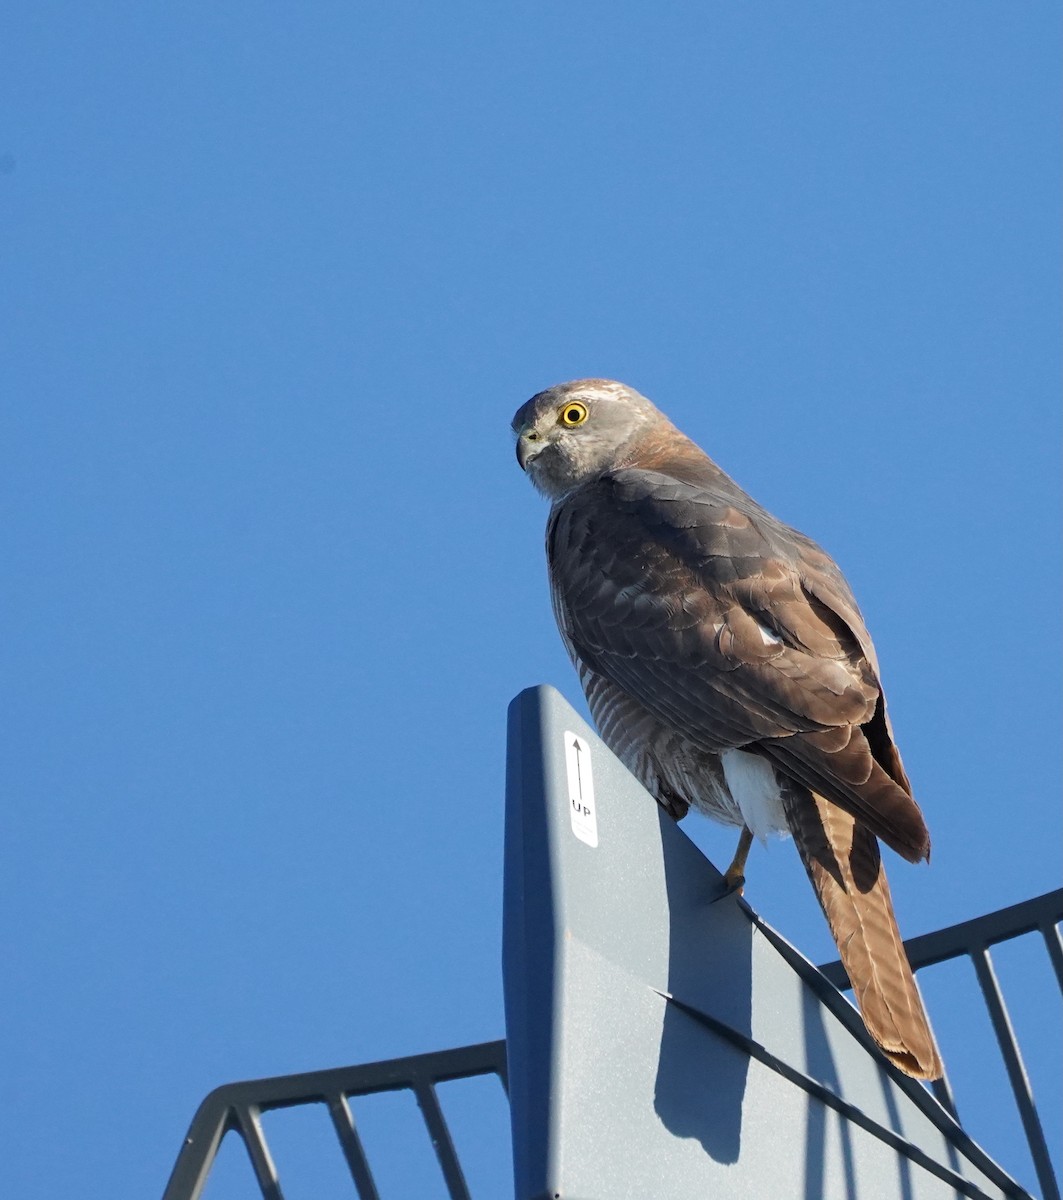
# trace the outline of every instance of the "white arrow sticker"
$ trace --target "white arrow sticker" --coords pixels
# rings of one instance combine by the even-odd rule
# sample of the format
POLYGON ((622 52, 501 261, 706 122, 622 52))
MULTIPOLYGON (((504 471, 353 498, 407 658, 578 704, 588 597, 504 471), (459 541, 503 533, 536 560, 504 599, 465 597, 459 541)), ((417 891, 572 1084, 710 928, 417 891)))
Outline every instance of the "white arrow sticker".
POLYGON ((598 847, 598 837, 594 798, 591 758, 587 742, 568 730, 564 734, 570 816, 572 831, 579 840, 592 847, 598 847))

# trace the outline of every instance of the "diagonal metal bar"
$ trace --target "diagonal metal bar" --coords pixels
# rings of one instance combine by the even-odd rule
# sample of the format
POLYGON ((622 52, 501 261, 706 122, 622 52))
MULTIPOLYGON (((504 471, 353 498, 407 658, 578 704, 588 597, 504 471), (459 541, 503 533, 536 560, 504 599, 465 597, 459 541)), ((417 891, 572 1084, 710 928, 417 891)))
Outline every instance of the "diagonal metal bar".
POLYGON ((960 1121, 953 1092, 947 1074, 943 1073, 942 1077, 931 1082, 930 1087, 935 1097, 942 1106, 953 1118, 960 1125, 960 1121))
POLYGON ((261 1127, 260 1110, 256 1105, 241 1105, 234 1107, 233 1114, 234 1125, 245 1143, 258 1184, 265 1200, 284 1200, 278 1176, 261 1127))
POLYGON ((472 1200, 432 1081, 422 1076, 414 1084, 414 1092, 420 1107, 452 1200, 472 1200))
POLYGON ((344 1097, 338 1093, 327 1098, 328 1109, 351 1175, 358 1192, 359 1200, 380 1200, 378 1192, 359 1136, 356 1129, 351 1111, 344 1097))
POLYGON ((1055 971, 1060 988, 1063 993, 1063 938, 1057 925, 1053 922, 1046 922, 1041 928, 1041 932, 1044 938, 1049 956, 1055 971))
MULTIPOLYGON (((821 1000, 860 1037, 867 1037, 862 1021, 855 1009, 833 989, 823 986, 824 969, 814 967, 756 914, 752 913, 755 925, 803 977, 819 992, 821 1000)), ((990 1178, 994 1180, 1008 1195, 1028 1195, 1022 1191, 1015 1192, 1017 1184, 1003 1173, 994 1161, 971 1139, 957 1122, 957 1127, 950 1135, 951 1139, 990 1178)), ((882 1060, 883 1068, 890 1072, 899 1088, 936 1123, 936 1119, 932 1114, 936 1098, 921 1083, 904 1075, 882 1060)), ((842 969, 840 986, 849 987, 849 980, 842 969)), ((963 953, 963 949, 956 949, 953 954, 963 953)), ((1063 890, 1057 896, 1063 901, 1063 890)))
MULTIPOLYGON (((930 1089, 937 1100, 959 1126, 961 1124, 957 1107, 949 1076, 944 1064, 942 1064, 942 1074, 940 1078, 930 1083, 930 1089)), ((916 979, 916 989, 923 1001, 924 1009, 929 1012, 919 986, 918 979, 916 979)))
POLYGON ((194 1116, 163 1195, 163 1200, 199 1200, 223 1137, 232 1127, 232 1109, 226 1098, 226 1088, 222 1087, 211 1092, 200 1105, 194 1116))
POLYGON ((1022 1057, 987 948, 983 946, 972 951, 971 955, 1005 1064, 1028 1142, 1044 1200, 1060 1200, 1060 1194, 1055 1178, 1043 1131, 1022 1057))
MULTIPOLYGON (((984 1193, 975 1185, 933 1158, 893 1130, 888 1128, 820 1083, 794 1068, 752 1038, 715 1017, 667 993, 658 991, 662 998, 786 1079, 880 1140, 924 1169, 949 1184, 959 1194, 977 1200, 982 1200, 984 1193)), ((1022 1200, 1030 1200, 1028 1193, 1014 1185, 991 1161, 986 1160, 987 1172, 1008 1196, 1022 1200)))

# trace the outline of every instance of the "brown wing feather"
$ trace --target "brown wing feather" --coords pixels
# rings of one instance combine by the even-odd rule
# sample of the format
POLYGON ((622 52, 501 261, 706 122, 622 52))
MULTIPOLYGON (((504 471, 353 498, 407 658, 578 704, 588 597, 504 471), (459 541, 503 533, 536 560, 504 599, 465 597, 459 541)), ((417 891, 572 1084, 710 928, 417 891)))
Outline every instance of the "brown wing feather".
POLYGON ((788 775, 811 789, 827 790, 826 783, 830 784, 829 799, 860 819, 868 830, 909 861, 914 863, 930 857, 929 834, 921 813, 908 792, 875 758, 864 730, 855 726, 842 726, 830 731, 795 735, 781 739, 765 739, 758 743, 758 749, 788 775))
POLYGON ((573 657, 635 698, 649 713, 707 751, 757 745, 786 772, 856 816, 897 851, 913 861, 929 854, 929 838, 890 735, 872 644, 844 577, 823 550, 767 513, 703 456, 697 471, 687 462, 684 473, 629 468, 609 473, 554 507, 547 538, 556 615, 573 657))

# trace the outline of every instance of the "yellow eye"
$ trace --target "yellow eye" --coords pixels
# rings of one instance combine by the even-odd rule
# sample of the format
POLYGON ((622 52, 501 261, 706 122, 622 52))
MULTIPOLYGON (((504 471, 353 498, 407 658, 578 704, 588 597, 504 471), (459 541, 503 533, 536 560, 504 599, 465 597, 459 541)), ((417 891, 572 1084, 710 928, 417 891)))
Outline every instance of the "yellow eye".
POLYGON ((560 411, 560 419, 563 425, 570 427, 574 427, 583 423, 589 415, 587 407, 579 402, 569 402, 560 411))

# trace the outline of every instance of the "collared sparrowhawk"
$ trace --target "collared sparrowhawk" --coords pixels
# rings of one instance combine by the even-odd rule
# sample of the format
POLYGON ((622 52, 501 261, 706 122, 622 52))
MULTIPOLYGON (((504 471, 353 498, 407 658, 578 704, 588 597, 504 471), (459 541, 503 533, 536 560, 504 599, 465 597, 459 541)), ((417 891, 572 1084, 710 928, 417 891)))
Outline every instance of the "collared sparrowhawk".
POLYGON ((833 560, 816 544, 763 509, 641 394, 617 382, 593 379, 559 385, 532 397, 513 418, 518 462, 552 504, 547 527, 547 552, 554 613, 603 740, 676 820, 691 807, 743 830, 739 853, 727 877, 738 887, 750 836, 791 833, 831 928, 869 1032, 890 1062, 916 1078, 940 1078, 942 1065, 898 931, 878 841, 913 863, 929 857, 930 839, 891 733, 874 648, 850 588, 833 560))

